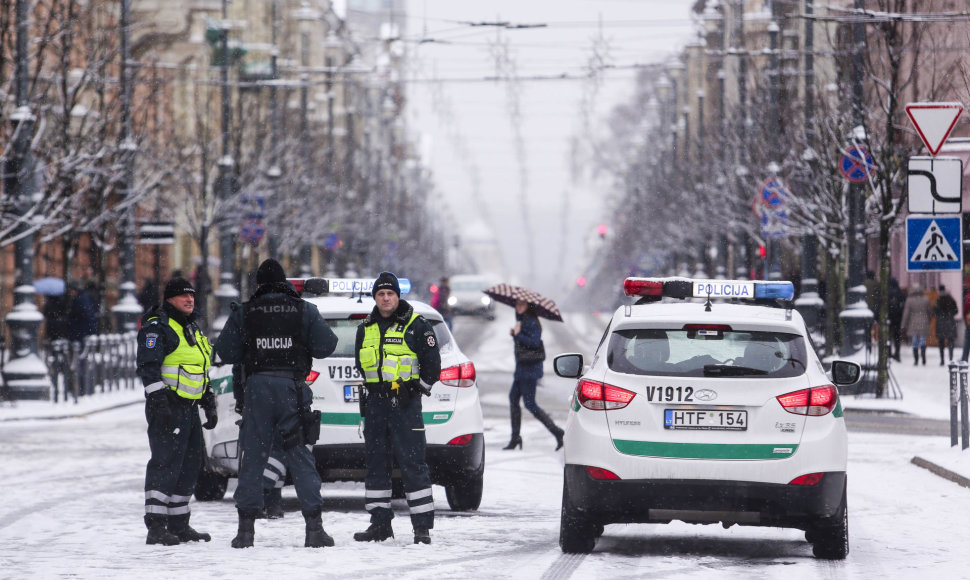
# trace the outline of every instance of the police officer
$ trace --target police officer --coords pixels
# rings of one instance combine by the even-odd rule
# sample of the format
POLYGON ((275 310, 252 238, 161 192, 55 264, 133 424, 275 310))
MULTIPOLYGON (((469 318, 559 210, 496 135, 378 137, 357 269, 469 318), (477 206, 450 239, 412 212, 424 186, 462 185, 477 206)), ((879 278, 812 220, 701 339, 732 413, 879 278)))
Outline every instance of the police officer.
POLYGON ((190 511, 188 504, 203 464, 203 441, 201 428, 213 429, 217 422, 215 396, 208 387, 207 373, 211 358, 211 347, 195 322, 195 291, 186 279, 175 277, 166 284, 163 303, 144 314, 138 339, 137 372, 143 383, 146 397, 146 414, 151 457, 147 465, 145 483, 145 522, 148 529, 147 544, 173 545, 191 541, 210 541, 210 534, 197 532, 189 525, 190 511), (198 408, 200 402, 206 417, 205 425, 201 425, 198 408))
POLYGON ((430 544, 430 534, 434 521, 434 508, 430 475, 425 456, 426 441, 422 413, 421 394, 430 395, 432 385, 439 380, 441 363, 436 337, 430 323, 414 311, 412 306, 400 298, 400 288, 398 278, 390 272, 382 272, 375 281, 372 292, 377 305, 358 328, 355 345, 356 365, 366 382, 363 405, 365 450, 367 469, 365 480, 365 508, 370 514, 371 525, 364 532, 354 533, 355 541, 382 541, 392 536, 391 483, 392 459, 396 458, 401 471, 414 534, 414 543, 430 544))
POLYGON ((282 436, 283 459, 292 476, 306 524, 305 547, 334 546, 334 541, 323 529, 321 517, 322 501, 320 492, 321 482, 312 453, 304 443, 302 416, 309 412, 313 394, 305 382, 313 358, 322 358, 332 354, 338 340, 315 307, 302 300, 285 278, 284 270, 276 260, 267 259, 259 267, 256 274, 257 289, 250 300, 232 312, 215 345, 215 352, 224 364, 242 363, 246 377, 240 436, 242 448, 237 489, 234 496, 239 518, 238 534, 231 542, 233 548, 251 547, 254 543, 254 522, 264 508, 263 477, 277 433, 282 436))
MULTIPOLYGON (((284 517, 284 512, 282 506, 282 489, 285 485, 286 469, 282 452, 282 438, 278 432, 274 437, 273 445, 267 463, 267 467, 263 473, 263 480, 264 507, 256 519, 280 519, 284 517)), ((242 416, 245 397, 245 375, 242 368, 242 364, 232 364, 233 393, 235 402, 234 411, 242 416)))

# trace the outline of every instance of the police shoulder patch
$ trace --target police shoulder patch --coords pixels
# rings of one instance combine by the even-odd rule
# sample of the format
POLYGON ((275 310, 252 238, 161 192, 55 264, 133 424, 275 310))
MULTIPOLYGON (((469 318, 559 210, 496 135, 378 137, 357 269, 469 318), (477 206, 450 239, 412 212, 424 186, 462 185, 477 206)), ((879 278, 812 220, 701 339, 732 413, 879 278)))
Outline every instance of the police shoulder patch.
POLYGON ((426 338, 428 346, 433 348, 436 344, 435 336, 433 334, 429 334, 426 338))
POLYGON ((155 333, 146 333, 146 340, 145 344, 146 348, 153 349, 157 344, 158 339, 159 335, 155 333))

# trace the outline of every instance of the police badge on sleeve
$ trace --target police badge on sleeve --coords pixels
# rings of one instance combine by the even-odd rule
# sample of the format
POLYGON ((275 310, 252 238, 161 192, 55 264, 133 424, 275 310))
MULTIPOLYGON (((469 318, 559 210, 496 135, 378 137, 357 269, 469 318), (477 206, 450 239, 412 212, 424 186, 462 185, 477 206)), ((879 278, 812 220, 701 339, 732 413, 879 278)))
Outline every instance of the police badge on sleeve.
POLYGON ((146 340, 145 345, 147 349, 152 349, 156 346, 158 339, 159 335, 155 333, 146 333, 146 340))

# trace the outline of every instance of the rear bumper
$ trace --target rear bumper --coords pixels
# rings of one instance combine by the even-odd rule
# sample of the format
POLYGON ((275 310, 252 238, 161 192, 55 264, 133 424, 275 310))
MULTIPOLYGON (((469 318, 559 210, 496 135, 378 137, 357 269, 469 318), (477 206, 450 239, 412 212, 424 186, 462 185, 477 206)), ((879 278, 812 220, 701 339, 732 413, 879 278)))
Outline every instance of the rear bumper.
POLYGON ((595 480, 588 475, 583 465, 565 465, 565 501, 583 512, 584 516, 599 524, 618 523, 664 523, 675 520, 697 523, 731 523, 745 525, 805 528, 813 521, 835 515, 841 504, 846 483, 846 472, 827 472, 820 483, 814 486, 806 486, 738 481, 704 480, 595 480))
MULTIPOLYGON (((484 467, 483 459, 484 437, 483 433, 475 433, 468 444, 460 445, 428 444, 426 448, 426 458, 433 484, 450 485, 458 482, 470 475, 481 471, 484 467)), ((317 469, 323 481, 363 481, 366 474, 364 443, 320 445, 314 446, 313 451, 317 469)))

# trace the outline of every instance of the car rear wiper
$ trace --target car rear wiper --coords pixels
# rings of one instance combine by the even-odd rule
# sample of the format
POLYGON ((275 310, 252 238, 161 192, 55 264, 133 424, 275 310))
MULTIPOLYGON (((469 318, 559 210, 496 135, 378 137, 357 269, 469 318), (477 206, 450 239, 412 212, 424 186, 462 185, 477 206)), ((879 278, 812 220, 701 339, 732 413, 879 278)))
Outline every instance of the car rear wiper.
POLYGON ((704 376, 734 376, 757 375, 767 375, 768 371, 751 367, 723 364, 704 365, 704 376))

